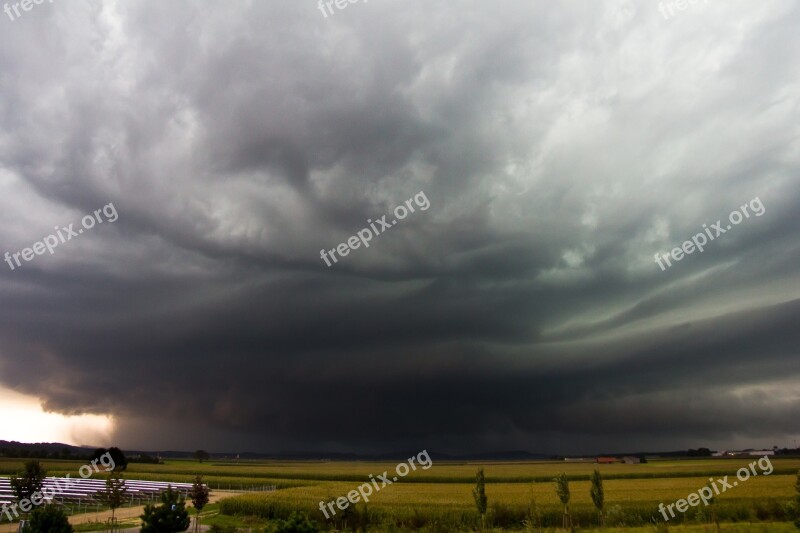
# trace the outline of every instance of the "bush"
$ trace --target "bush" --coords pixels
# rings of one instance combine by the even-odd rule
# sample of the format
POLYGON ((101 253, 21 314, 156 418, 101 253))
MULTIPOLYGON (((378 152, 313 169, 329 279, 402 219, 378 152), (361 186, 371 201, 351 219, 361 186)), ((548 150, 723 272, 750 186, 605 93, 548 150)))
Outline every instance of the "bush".
POLYGON ((58 507, 54 505, 45 505, 36 509, 31 513, 29 522, 23 529, 23 533, 71 533, 74 531, 67 518, 66 514, 58 507))
POLYGON ((268 533, 319 533, 319 526, 309 518, 305 513, 294 512, 285 520, 278 520, 274 527, 264 529, 268 533))
POLYGON ((169 487, 168 490, 161 495, 161 505, 158 506, 150 505, 145 506, 144 513, 141 517, 143 522, 141 533, 176 533, 186 531, 190 524, 188 512, 185 508, 185 500, 169 487))
POLYGON ((215 524, 211 525, 208 531, 211 533, 236 533, 236 528, 232 526, 225 526, 223 527, 215 524))

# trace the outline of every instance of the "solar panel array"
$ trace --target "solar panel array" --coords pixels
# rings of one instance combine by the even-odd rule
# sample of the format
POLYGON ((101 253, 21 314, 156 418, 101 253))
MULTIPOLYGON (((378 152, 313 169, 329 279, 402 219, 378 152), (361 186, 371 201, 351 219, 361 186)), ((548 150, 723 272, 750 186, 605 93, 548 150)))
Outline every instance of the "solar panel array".
MULTIPOLYGON (((49 477, 44 479, 43 488, 48 489, 46 494, 50 495, 50 488, 53 492, 53 496, 44 500, 48 503, 54 501, 61 504, 93 505, 98 503, 95 497, 96 493, 105 489, 105 481, 100 479, 64 478, 49 477)), ((125 479, 125 486, 129 503, 136 504, 157 500, 161 493, 165 492, 170 485, 174 490, 187 497, 192 485, 191 483, 180 483, 132 480, 125 479)), ((0 507, 5 504, 11 504, 15 502, 9 478, 0 478, 0 507)))

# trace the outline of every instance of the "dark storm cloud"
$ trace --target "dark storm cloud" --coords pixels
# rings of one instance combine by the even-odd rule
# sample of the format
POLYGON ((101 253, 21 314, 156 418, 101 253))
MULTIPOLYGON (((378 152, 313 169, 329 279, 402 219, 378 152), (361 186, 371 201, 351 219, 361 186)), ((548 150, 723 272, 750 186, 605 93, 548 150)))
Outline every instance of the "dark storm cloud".
POLYGON ((40 397, 47 408, 64 413, 112 413, 118 420, 116 440, 126 447, 378 451, 421 447, 458 451, 518 448, 545 451, 787 444, 800 406, 796 323, 800 310, 797 229, 798 186, 797 97, 798 7, 787 0, 703 6, 665 22, 654 6, 630 2, 384 2, 354 5, 325 20, 312 2, 146 3, 89 2, 40 6, 0 31, 0 242, 12 253, 113 200, 120 219, 0 277, 0 383, 40 397), (422 190, 432 203, 329 269, 318 256, 422 190), (757 196, 767 209, 663 273, 653 260, 757 196))

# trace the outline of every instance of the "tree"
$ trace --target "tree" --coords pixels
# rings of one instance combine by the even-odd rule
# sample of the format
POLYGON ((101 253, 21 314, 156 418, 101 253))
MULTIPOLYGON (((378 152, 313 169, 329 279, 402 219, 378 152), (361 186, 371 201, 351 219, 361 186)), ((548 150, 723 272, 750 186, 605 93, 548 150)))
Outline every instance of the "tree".
POLYGON ((30 519, 21 531, 24 533, 73 533, 74 530, 70 524, 66 515, 60 508, 54 505, 44 505, 34 510, 31 514, 30 519))
POLYGON ((190 523, 188 512, 185 508, 185 500, 175 491, 169 486, 167 490, 161 496, 161 505, 156 506, 148 504, 144 509, 144 513, 141 517, 143 522, 141 533, 176 533, 186 531, 190 523))
POLYGON ((203 450, 198 450, 193 454, 196 459, 201 463, 205 460, 209 459, 210 455, 207 451, 203 450))
POLYGON ((123 471, 127 469, 128 462, 123 452, 117 447, 112 447, 108 449, 99 448, 94 451, 90 457, 90 460, 95 461, 100 461, 101 457, 107 454, 109 454, 114 464, 114 471, 123 471))
POLYGON ((554 480, 557 494, 564 508, 563 524, 563 528, 572 530, 572 523, 569 511, 570 492, 569 487, 569 482, 566 473, 562 473, 555 477, 554 480))
POLYGON ((686 455, 689 457, 709 457, 712 455, 712 451, 707 448, 700 448, 696 450, 692 448, 688 450, 686 455))
POLYGON ((10 477, 10 484, 14 495, 18 502, 25 500, 31 501, 34 493, 41 493, 44 480, 46 476, 46 472, 41 465, 39 461, 29 461, 24 464, 24 468, 16 475, 10 477))
POLYGON ((126 485, 119 472, 113 472, 106 481, 104 489, 96 493, 95 498, 104 505, 108 506, 112 511, 111 524, 112 522, 112 529, 116 527, 115 511, 124 504, 127 494, 126 485))
POLYGON ((98 448, 93 451, 93 452, 89 458, 91 460, 95 460, 99 461, 101 457, 107 453, 109 451, 105 448, 98 448))
POLYGON ((485 477, 483 468, 482 468, 476 472, 476 488, 472 491, 477 510, 481 518, 482 525, 483 525, 487 508, 488 499, 485 492, 485 477))
POLYGON ((114 471, 125 471, 128 465, 128 462, 123 452, 117 447, 112 447, 107 450, 115 464, 114 471))
POLYGON ((190 493, 190 497, 197 514, 195 526, 195 531, 198 531, 200 520, 200 513, 205 506, 209 501, 209 495, 210 491, 207 485, 203 484, 202 476, 198 475, 195 479, 190 493))
POLYGON ((601 474, 598 470, 595 469, 591 477, 591 484, 590 495, 593 502, 598 511, 601 527, 604 527, 604 495, 603 482, 601 474))

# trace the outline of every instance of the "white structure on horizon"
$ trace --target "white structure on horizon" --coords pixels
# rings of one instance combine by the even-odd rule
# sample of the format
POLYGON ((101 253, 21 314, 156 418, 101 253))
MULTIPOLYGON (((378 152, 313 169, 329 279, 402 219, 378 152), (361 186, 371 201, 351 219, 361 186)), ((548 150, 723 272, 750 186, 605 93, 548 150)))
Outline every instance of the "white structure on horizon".
POLYGON ((775 450, 745 450, 743 451, 721 451, 713 453, 712 454, 713 457, 735 457, 740 456, 775 456, 775 450))

